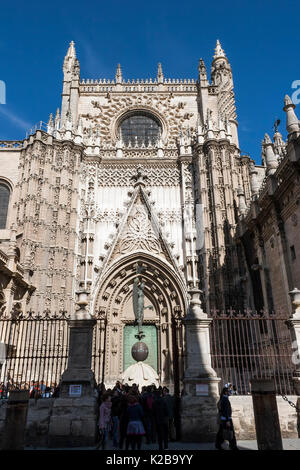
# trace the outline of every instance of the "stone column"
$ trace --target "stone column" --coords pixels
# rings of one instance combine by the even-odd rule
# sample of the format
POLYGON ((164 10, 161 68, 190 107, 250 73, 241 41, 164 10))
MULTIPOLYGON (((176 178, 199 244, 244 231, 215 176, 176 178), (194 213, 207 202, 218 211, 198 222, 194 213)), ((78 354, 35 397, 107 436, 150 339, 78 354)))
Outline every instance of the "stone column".
POLYGON ((293 379, 294 387, 296 394, 300 396, 300 289, 295 288, 289 292, 291 299, 293 308, 293 312, 291 317, 288 322, 291 328, 292 344, 293 351, 292 360, 295 366, 295 370, 293 379))
POLYGON ((220 381, 211 365, 211 360, 209 330, 212 320, 202 311, 200 297, 201 291, 195 288, 189 292, 191 296, 190 305, 187 316, 184 320, 186 332, 187 362, 187 366, 184 378, 184 394, 182 398, 181 429, 182 429, 182 441, 214 441, 216 436, 217 428, 217 402, 219 398, 219 394, 218 385, 220 381))
POLYGON ((78 293, 79 300, 78 301, 79 309, 75 314, 75 318, 70 321, 70 334, 68 366, 62 376, 60 387, 59 398, 55 399, 49 425, 49 435, 48 437, 49 447, 66 447, 93 446, 96 440, 97 420, 98 414, 97 399, 95 395, 95 383, 94 374, 91 368, 92 351, 93 329, 95 322, 86 309, 88 302, 87 297, 88 293, 84 291, 78 293))
POLYGON ((279 418, 277 406, 275 384, 273 379, 251 379, 251 389, 255 421, 258 450, 283 450, 279 418))

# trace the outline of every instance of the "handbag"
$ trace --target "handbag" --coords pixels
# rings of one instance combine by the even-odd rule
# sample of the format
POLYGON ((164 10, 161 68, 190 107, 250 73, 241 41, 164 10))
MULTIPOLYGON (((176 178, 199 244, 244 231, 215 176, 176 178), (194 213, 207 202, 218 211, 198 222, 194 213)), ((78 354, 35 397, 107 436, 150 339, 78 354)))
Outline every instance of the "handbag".
POLYGON ((228 428, 227 430, 226 427, 223 431, 223 439, 229 441, 231 441, 233 438, 233 432, 232 430, 228 428))

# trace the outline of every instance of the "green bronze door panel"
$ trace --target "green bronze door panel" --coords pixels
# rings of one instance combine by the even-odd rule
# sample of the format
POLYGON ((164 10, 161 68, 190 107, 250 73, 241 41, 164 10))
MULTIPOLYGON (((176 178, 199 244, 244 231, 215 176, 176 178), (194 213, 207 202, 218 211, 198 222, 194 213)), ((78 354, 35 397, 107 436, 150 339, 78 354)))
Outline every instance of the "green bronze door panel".
MULTIPOLYGON (((155 325, 143 325, 142 329, 145 336, 142 340, 147 345, 149 350, 149 354, 147 358, 144 362, 149 365, 157 372, 158 368, 158 358, 157 335, 157 330, 155 325)), ((138 332, 138 327, 131 325, 125 325, 123 333, 124 337, 123 338, 123 371, 125 371, 128 367, 136 362, 132 357, 131 352, 132 346, 139 340, 135 336, 138 332)))

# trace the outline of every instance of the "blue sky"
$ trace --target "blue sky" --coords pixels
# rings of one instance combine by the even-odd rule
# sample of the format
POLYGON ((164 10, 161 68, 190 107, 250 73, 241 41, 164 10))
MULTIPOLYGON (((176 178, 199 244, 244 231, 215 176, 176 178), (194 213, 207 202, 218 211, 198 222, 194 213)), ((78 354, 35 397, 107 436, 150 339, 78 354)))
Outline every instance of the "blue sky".
MULTIPOLYGON (((113 78, 117 64, 121 62, 124 78, 148 78, 156 76, 157 64, 161 60, 165 76, 172 78, 197 78, 198 58, 203 57, 209 72, 216 40, 220 40, 233 69, 239 128, 240 147, 259 163, 261 142, 265 132, 272 134, 272 126, 277 117, 283 120, 280 129, 285 137, 285 114, 282 110, 284 94, 293 94, 292 82, 300 78, 299 2, 295 1, 218 1, 211 2, 189 1, 158 1, 144 2, 135 0, 106 2, 101 0, 84 2, 54 0, 50 2, 7 2, 1 6, 0 54, 0 79, 6 83, 6 104, 0 104, 0 139, 22 139, 28 129, 40 120, 47 121, 49 114, 59 106, 62 87, 62 63, 70 41, 75 40, 77 55, 80 61, 82 78, 113 78)), ((298 117, 300 117, 300 105, 298 105, 298 117)))

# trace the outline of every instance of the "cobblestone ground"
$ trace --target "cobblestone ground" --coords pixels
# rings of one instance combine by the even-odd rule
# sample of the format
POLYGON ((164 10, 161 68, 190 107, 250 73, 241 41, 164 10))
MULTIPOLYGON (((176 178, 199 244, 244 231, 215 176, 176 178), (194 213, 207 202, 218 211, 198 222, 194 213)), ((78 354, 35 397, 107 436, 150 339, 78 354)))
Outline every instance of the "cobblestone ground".
MULTIPOLYGON (((173 442, 169 442, 169 450, 173 451, 186 450, 190 451, 197 450, 216 450, 213 443, 193 443, 173 442)), ((283 444, 284 450, 300 450, 300 439, 283 439, 283 444)), ((246 441, 238 441, 238 448, 241 450, 257 450, 257 442, 254 440, 248 440, 246 441)), ((143 443, 142 450, 153 450, 158 451, 158 444, 152 444, 148 445, 144 444, 143 443)), ((122 451, 113 447, 111 441, 108 441, 107 445, 106 450, 114 450, 118 452, 122 453, 122 451)), ((87 448, 82 448, 62 449, 65 450, 95 450, 97 447, 91 447, 87 448)), ((223 447, 225 450, 229 450, 228 444, 224 442, 223 447)), ((36 448, 36 450, 46 450, 46 448, 36 448)), ((33 448, 29 447, 25 450, 33 450, 33 448)), ((48 450, 57 450, 55 449, 47 449, 48 450)))

